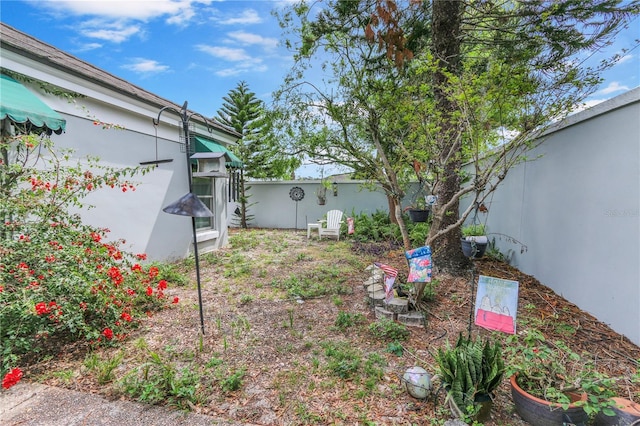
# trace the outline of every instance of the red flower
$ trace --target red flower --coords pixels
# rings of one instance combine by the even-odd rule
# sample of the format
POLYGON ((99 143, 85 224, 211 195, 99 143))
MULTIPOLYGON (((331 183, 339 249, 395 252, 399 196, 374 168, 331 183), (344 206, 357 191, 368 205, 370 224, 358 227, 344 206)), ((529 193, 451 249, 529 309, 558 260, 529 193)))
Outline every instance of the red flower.
POLYGON ((126 321, 129 322, 133 321, 132 320, 132 318, 130 314, 126 312, 124 312, 121 314, 121 318, 126 321))
POLYGON ((2 386, 4 389, 8 389, 18 383, 21 379, 23 375, 23 372, 18 368, 14 368, 5 375, 2 381, 2 386))
POLYGON ((141 272, 142 270, 142 266, 139 264, 134 264, 131 268, 132 271, 141 272))
POLYGON ((49 309, 46 303, 44 302, 40 302, 35 305, 35 309, 37 314, 40 315, 47 314, 49 311, 49 309))
POLYGON ((124 279, 120 271, 117 267, 113 266, 108 270, 107 275, 111 278, 114 283, 116 287, 123 282, 124 279))
POLYGON ((157 267, 153 266, 149 268, 149 276, 150 278, 154 278, 158 275, 159 271, 159 270, 157 267))
POLYGON ((146 294, 149 296, 151 296, 153 294, 153 290, 152 287, 148 286, 146 290, 146 294))
POLYGON ((0 285, 0 293, 4 291, 4 286, 2 285, 0 285))
POLYGON ((102 334, 106 339, 111 340, 113 337, 113 331, 109 328, 105 328, 102 333, 102 334))
POLYGON ((101 238, 101 237, 98 233, 94 232, 91 232, 91 237, 94 242, 100 242, 101 238))
POLYGON ((167 281, 163 279, 158 282, 158 289, 161 290, 165 290, 167 287, 167 281))
POLYGON ((175 304, 179 303, 179 297, 175 296, 172 303, 175 304))
POLYGON ((147 255, 143 253, 139 254, 136 254, 136 257, 141 260, 145 260, 147 259, 147 255))

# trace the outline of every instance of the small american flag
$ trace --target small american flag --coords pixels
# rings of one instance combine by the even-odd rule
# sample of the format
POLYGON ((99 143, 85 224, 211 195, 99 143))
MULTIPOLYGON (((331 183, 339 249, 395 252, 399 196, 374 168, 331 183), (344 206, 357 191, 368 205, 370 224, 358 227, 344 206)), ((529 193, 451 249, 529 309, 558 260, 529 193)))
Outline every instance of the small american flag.
POLYGON ((384 273, 389 277, 396 277, 398 273, 398 271, 388 265, 377 262, 374 262, 374 266, 375 266, 383 270, 384 273))

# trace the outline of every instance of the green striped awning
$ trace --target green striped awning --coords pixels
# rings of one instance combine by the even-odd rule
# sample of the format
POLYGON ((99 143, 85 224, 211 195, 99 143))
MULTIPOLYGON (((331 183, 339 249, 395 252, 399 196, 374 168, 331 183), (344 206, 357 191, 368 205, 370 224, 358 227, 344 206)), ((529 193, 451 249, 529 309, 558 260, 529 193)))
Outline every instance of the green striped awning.
POLYGON ((237 168, 243 168, 243 162, 235 154, 225 147, 221 145, 216 142, 201 136, 194 136, 195 141, 194 145, 195 149, 195 152, 221 152, 225 154, 230 161, 227 165, 228 167, 237 168))
POLYGON ((11 122, 22 124, 27 122, 36 128, 40 128, 60 134, 65 129, 66 121, 60 114, 49 107, 34 94, 17 81, 7 76, 2 74, 0 81, 0 119, 8 118, 11 122))

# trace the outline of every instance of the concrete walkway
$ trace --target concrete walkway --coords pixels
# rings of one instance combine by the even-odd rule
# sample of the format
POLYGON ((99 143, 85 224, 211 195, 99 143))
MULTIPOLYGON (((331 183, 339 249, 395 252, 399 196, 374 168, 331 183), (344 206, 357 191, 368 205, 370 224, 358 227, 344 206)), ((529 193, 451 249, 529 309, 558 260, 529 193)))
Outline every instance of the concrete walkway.
POLYGON ((180 412, 163 407, 154 406, 121 400, 112 401, 100 396, 35 383, 21 382, 7 390, 0 390, 0 426, 73 426, 77 425, 102 426, 189 426, 237 426, 245 424, 222 421, 206 415, 180 412))

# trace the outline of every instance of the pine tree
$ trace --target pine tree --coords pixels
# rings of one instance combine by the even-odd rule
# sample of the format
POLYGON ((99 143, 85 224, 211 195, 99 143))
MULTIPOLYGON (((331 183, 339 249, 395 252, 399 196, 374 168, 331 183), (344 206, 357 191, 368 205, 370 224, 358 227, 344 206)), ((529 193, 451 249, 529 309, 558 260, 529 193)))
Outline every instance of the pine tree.
POLYGON ((240 206, 238 215, 241 228, 246 228, 252 217, 248 212, 250 205, 248 192, 251 187, 246 185, 246 178, 263 179, 274 179, 290 177, 299 164, 298 159, 286 155, 278 144, 271 131, 270 120, 263 102, 249 88, 245 81, 240 81, 236 87, 229 92, 227 96, 223 97, 223 105, 218 111, 218 121, 232 128, 241 135, 237 145, 231 149, 243 162, 243 168, 240 172, 238 181, 240 206))

